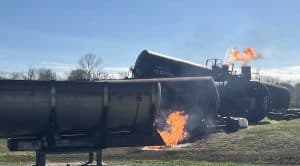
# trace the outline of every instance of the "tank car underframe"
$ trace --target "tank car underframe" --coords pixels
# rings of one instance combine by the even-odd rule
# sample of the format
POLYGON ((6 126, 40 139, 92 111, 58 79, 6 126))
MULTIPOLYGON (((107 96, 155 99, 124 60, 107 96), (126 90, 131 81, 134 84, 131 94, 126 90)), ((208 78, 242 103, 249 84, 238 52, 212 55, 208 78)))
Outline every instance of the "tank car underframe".
MULTIPOLYGON (((96 153, 96 166, 102 166, 102 150, 106 148, 108 140, 113 137, 126 138, 133 140, 140 137, 130 131, 115 131, 106 129, 108 108, 106 105, 103 109, 103 115, 97 126, 101 126, 95 130, 93 129, 91 133, 85 134, 63 135, 59 135, 55 133, 55 125, 49 125, 51 127, 47 130, 52 132, 43 132, 49 134, 45 135, 42 135, 38 137, 23 137, 7 138, 7 146, 10 151, 36 151, 36 166, 46 166, 46 154, 76 153, 88 153, 88 159, 86 164, 93 163, 93 154, 96 153)), ((153 104, 150 112, 152 115, 155 111, 155 107, 153 104)), ((52 110, 52 114, 56 115, 55 114, 55 110, 52 110)), ((50 121, 50 124, 55 124, 55 122, 50 121)), ((155 118, 153 114, 150 118, 155 118)), ((56 119, 50 118, 51 121, 56 119)), ((131 145, 134 146, 139 146, 137 145, 131 145)), ((113 146, 118 146, 117 144, 113 146)))
MULTIPOLYGON (((92 132, 88 134, 64 135, 60 135, 56 133, 56 115, 55 107, 53 104, 52 108, 51 113, 49 120, 49 127, 44 133, 48 133, 38 136, 40 137, 25 137, 7 138, 7 145, 10 151, 36 151, 36 166, 46 166, 46 154, 49 153, 79 153, 89 153, 87 163, 93 162, 93 153, 96 152, 96 160, 97 166, 102 164, 102 149, 104 149, 106 145, 106 136, 108 131, 106 130, 107 112, 108 111, 107 106, 103 106, 103 115, 97 126, 101 126, 95 130, 91 130, 92 132)), ((51 91, 51 99, 55 102, 55 91, 51 91)), ((50 103, 56 103, 52 102, 50 103)))

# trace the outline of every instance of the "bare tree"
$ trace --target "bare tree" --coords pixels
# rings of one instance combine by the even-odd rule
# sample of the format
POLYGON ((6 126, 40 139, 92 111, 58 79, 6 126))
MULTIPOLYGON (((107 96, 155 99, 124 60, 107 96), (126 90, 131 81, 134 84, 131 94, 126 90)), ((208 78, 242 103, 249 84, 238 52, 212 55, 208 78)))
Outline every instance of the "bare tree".
POLYGON ((26 80, 37 80, 38 78, 37 79, 38 75, 38 70, 34 68, 29 68, 26 74, 25 72, 23 75, 23 79, 26 80))
POLYGON ((26 80, 36 80, 37 78, 37 70, 33 68, 29 68, 27 72, 27 75, 26 80))
MULTIPOLYGON (((92 81, 94 80, 107 79, 109 75, 105 72, 101 66, 102 60, 101 58, 96 56, 95 54, 91 53, 86 53, 88 54, 84 54, 79 60, 78 65, 79 65, 78 69, 83 70, 86 75, 86 80, 92 81)), ((82 73, 83 75, 83 72, 82 73)))
POLYGON ((39 68, 37 72, 38 78, 38 80, 44 80, 42 81, 52 80, 56 80, 57 77, 55 71, 54 73, 51 69, 41 68, 40 69, 39 68))
POLYGON ((80 69, 86 72, 86 75, 88 80, 92 80, 94 72, 95 72, 96 68, 100 68, 99 67, 102 61, 101 58, 97 58, 95 54, 91 53, 88 53, 84 55, 79 59, 79 69, 80 69))
POLYGON ((87 80, 87 74, 85 70, 79 69, 74 69, 76 70, 72 70, 69 75, 68 78, 68 80, 74 80, 72 81, 77 80, 87 80))
POLYGON ((7 79, 7 73, 3 72, 0 72, 0 79, 2 80, 3 79, 7 79))
POLYGON ((14 80, 24 80, 25 76, 25 74, 20 72, 13 72, 9 73, 9 79, 14 80))
POLYGON ((111 75, 103 70, 103 68, 99 67, 98 69, 97 67, 93 73, 93 79, 94 81, 99 80, 107 79, 111 79, 111 75))
POLYGON ((131 77, 130 76, 130 72, 128 71, 122 71, 118 72, 118 74, 119 78, 124 79, 131 77))

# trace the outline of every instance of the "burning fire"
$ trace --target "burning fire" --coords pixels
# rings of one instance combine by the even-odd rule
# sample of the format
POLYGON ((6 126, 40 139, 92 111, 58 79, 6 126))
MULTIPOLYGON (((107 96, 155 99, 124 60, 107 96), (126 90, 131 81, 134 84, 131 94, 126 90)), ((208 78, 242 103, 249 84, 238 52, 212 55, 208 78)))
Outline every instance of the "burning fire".
POLYGON ((230 54, 229 57, 232 60, 234 60, 246 63, 249 62, 249 61, 257 58, 257 55, 254 49, 249 47, 247 48, 245 48, 242 54, 242 55, 241 57, 241 53, 235 48, 232 49, 230 54))
POLYGON ((146 146, 143 148, 141 149, 146 150, 163 150, 168 147, 173 147, 179 143, 181 141, 187 136, 187 132, 185 130, 185 125, 188 119, 188 115, 185 115, 183 111, 176 111, 174 112, 173 112, 168 116, 166 121, 167 125, 166 124, 165 129, 157 129, 158 132, 163 140, 165 144, 165 146, 146 146))
POLYGON ((183 111, 175 111, 169 115, 166 122, 170 126, 169 130, 158 131, 163 140, 167 146, 172 146, 176 145, 181 141, 184 139, 187 134, 185 130, 185 125, 187 121, 188 117, 187 115, 184 115, 183 111))

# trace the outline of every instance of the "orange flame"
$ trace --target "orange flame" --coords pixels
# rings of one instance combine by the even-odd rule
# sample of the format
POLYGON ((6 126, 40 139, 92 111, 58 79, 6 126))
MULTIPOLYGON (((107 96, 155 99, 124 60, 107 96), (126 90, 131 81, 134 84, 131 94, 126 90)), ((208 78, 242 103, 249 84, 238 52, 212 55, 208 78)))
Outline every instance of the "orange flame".
POLYGON ((175 111, 169 115, 166 122, 170 126, 170 130, 164 131, 159 131, 159 133, 163 140, 167 146, 172 146, 176 145, 185 138, 186 134, 185 127, 188 117, 187 115, 184 115, 183 111, 175 111))
POLYGON ((246 48, 245 48, 243 52, 243 56, 241 56, 241 53, 235 48, 232 49, 229 57, 230 57, 231 60, 234 60, 246 63, 246 62, 250 62, 249 61, 257 58, 257 55, 254 49, 250 47, 246 48))

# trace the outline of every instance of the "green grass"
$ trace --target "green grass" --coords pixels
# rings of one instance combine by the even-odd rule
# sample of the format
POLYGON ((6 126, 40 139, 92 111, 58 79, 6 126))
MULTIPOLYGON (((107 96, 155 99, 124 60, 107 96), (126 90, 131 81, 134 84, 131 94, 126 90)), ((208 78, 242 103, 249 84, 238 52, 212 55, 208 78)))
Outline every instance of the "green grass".
POLYGON ((224 163, 220 162, 213 162, 201 161, 183 160, 171 160, 167 161, 161 160, 135 160, 131 161, 121 161, 117 162, 115 161, 106 163, 109 165, 120 165, 141 166, 139 165, 148 166, 163 166, 161 165, 168 166, 176 166, 180 165, 185 166, 200 166, 198 165, 205 166, 241 166, 247 166, 247 164, 241 164, 228 162, 224 163))
POLYGON ((300 119, 296 120, 288 121, 275 121, 265 120, 258 125, 250 126, 250 127, 231 134, 221 133, 214 134, 204 139, 198 140, 189 147, 184 148, 180 150, 160 151, 141 151, 137 149, 112 149, 106 151, 105 158, 113 160, 129 160, 136 159, 159 160, 172 160, 176 159, 183 160, 199 161, 218 162, 224 162, 259 164, 276 164, 280 165, 289 164, 296 164, 300 165, 300 119))
MULTIPOLYGON (((264 121, 257 125, 250 126, 250 127, 231 134, 222 133, 222 132, 214 134, 190 144, 190 146, 179 149, 169 149, 162 151, 144 151, 139 148, 114 148, 104 150, 103 157, 104 161, 110 165, 145 165, 143 166, 157 165, 223 165, 227 166, 232 165, 259 165, 263 164, 276 165, 300 165, 300 119, 289 121, 273 121, 266 119, 264 121)), ((0 143, 0 165, 21 165, 28 164, 34 161, 34 153, 18 152, 8 152, 6 148, 6 141, 2 140, 0 143)), ((76 155, 52 155, 47 158, 49 162, 64 162, 83 161, 87 155, 84 154, 80 154, 76 155)))

